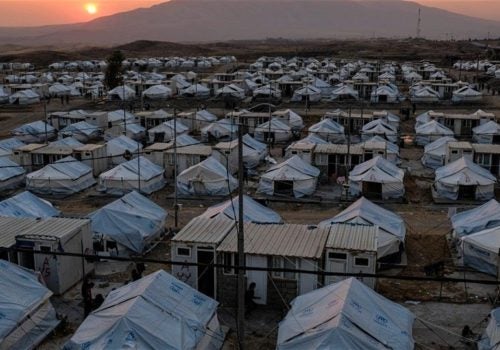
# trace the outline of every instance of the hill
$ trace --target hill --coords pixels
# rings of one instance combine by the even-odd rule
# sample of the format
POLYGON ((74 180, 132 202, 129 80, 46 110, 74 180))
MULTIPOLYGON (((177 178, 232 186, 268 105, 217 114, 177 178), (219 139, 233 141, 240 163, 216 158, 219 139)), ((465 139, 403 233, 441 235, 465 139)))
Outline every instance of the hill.
POLYGON ((33 45, 69 45, 82 44, 102 46, 107 45, 117 45, 144 39, 157 41, 182 42, 201 42, 274 38, 304 39, 317 38, 338 38, 387 37, 396 38, 415 36, 418 8, 422 9, 422 35, 427 38, 436 38, 443 39, 449 33, 453 33, 455 38, 486 37, 488 32, 493 36, 500 36, 500 22, 484 20, 456 14, 435 8, 422 6, 414 2, 400 1, 352 0, 174 0, 144 9, 140 9, 99 18, 89 22, 78 24, 23 28, 0 28, 0 44, 33 45))

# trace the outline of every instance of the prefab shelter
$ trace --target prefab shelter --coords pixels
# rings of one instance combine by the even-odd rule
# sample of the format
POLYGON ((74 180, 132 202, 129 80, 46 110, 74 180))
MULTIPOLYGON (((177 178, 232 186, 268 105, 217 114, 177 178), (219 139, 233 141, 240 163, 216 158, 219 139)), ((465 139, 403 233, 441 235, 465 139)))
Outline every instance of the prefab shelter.
POLYGON ((500 227, 494 227, 461 237, 460 242, 460 249, 464 265, 471 267, 479 271, 498 277, 499 275, 499 268, 498 253, 500 250, 500 227))
POLYGON ((14 137, 11 137, 11 138, 0 140, 0 158, 12 158, 13 152, 13 150, 23 146, 25 145, 23 142, 18 139, 14 137))
POLYGON ((113 202, 88 215, 88 217, 91 221, 91 228, 93 233, 94 241, 103 242, 111 240, 116 242, 127 249, 135 253, 140 254, 152 248, 154 241, 158 239, 164 233, 167 216, 167 212, 162 208, 152 201, 135 191, 132 191, 113 202))
POLYGON ((412 329, 415 317, 412 313, 402 306, 385 298, 355 278, 350 278, 345 280, 322 288, 300 296, 293 300, 289 312, 279 325, 277 344, 277 350, 312 349, 328 349, 332 348, 368 350, 391 349, 409 350, 414 348, 414 341, 412 335, 412 329))
POLYGON ((489 121, 472 129, 473 139, 474 143, 485 144, 496 144, 500 143, 500 125, 494 121, 489 121))
POLYGON ((320 170, 313 166, 307 163, 295 154, 294 156, 283 162, 272 166, 261 176, 258 189, 258 192, 271 196, 279 195, 292 196, 297 198, 312 195, 316 189, 317 182, 320 174, 320 170))
POLYGON ((434 199, 457 200, 488 200, 494 197, 494 186, 497 178, 488 171, 467 158, 463 157, 455 161, 437 169, 435 173, 435 181, 432 187, 432 192, 434 199))
POLYGON ((396 128, 381 119, 376 119, 368 123, 363 126, 361 132, 362 140, 365 141, 375 136, 380 136, 393 143, 397 143, 398 139, 398 133, 396 128))
POLYGON ((203 161, 189 168, 178 174, 176 186, 180 194, 188 196, 197 195, 220 196, 226 196, 233 192, 238 186, 238 182, 229 172, 223 164, 222 164, 213 157, 209 157, 203 161))
POLYGON ((172 96, 172 91, 169 87, 162 85, 153 85, 142 92, 142 96, 147 99, 153 100, 157 100, 166 99, 172 96))
POLYGON ((97 177, 99 175, 108 168, 108 163, 107 144, 86 144, 82 146, 73 149, 73 156, 78 160, 90 167, 91 167, 93 171, 93 175, 97 177))
POLYGON ((354 196, 358 196, 362 195, 369 198, 378 198, 383 199, 402 198, 405 192, 403 183, 404 177, 404 171, 383 157, 378 156, 355 166, 349 174, 349 193, 354 196))
POLYGON ((43 218, 52 217, 60 215, 60 211, 57 209, 49 202, 36 196, 28 191, 24 191, 14 196, 0 202, 0 216, 5 217, 16 217, 21 218, 25 217, 36 218, 43 218))
POLYGON ((52 164, 47 165, 41 169, 26 175, 26 189, 33 192, 43 194, 61 195, 66 196, 82 191, 94 185, 96 182, 93 176, 92 168, 70 156, 61 159, 52 164))
POLYGON ((170 120, 148 130, 148 138, 150 143, 159 142, 168 142, 172 140, 176 135, 180 135, 189 131, 189 128, 181 122, 179 121, 170 120))
POLYGON ((211 146, 198 143, 197 144, 185 145, 176 149, 172 148, 167 149, 164 153, 164 166, 166 170, 166 174, 167 178, 174 178, 174 169, 176 164, 177 174, 178 174, 191 167, 203 161, 214 154, 211 146))
POLYGON ((424 154, 421 160, 424 166, 435 170, 445 165, 446 161, 447 151, 448 147, 448 143, 457 141, 454 138, 449 136, 445 136, 425 145, 424 150, 424 154))
POLYGON ((448 128, 441 124, 435 120, 430 121, 417 127, 416 128, 416 141, 417 145, 424 146, 440 138, 445 136, 452 137, 454 136, 454 132, 448 128))
POLYGON ((26 173, 25 169, 18 164, 14 162, 8 158, 0 158, 0 191, 8 190, 13 189, 21 185, 25 179, 26 173))
MULTIPOLYGON (((261 204, 245 194, 243 197, 244 221, 247 222, 252 222, 258 224, 278 224, 283 222, 279 214, 273 210, 261 204)), ((232 220, 237 220, 237 215, 239 208, 239 197, 237 196, 232 199, 221 203, 220 203, 208 208, 200 217, 203 217, 213 219, 220 216, 225 216, 232 220)))
POLYGON ((124 135, 122 135, 110 140, 105 144, 107 145, 106 149, 109 160, 109 165, 117 165, 127 161, 127 158, 132 157, 141 152, 143 147, 141 143, 135 141, 124 135))
POLYGON ((56 130, 52 126, 48 124, 43 121, 36 121, 34 122, 22 125, 12 130, 12 135, 21 141, 25 143, 39 143, 47 141, 56 138, 56 130))
POLYGON ((165 186, 164 169, 142 156, 140 156, 120 164, 114 168, 99 175, 99 181, 98 190, 104 192, 114 194, 124 194, 133 190, 148 194, 152 193, 159 190, 165 186))
POLYGON ((189 112, 184 112, 177 114, 177 120, 181 121, 184 125, 188 127, 190 131, 199 131, 203 128, 206 127, 217 120, 217 116, 206 110, 202 109, 197 111, 189 112))
POLYGON ((328 142, 335 143, 344 143, 346 139, 345 134, 345 130, 343 126, 328 118, 322 120, 308 128, 309 135, 316 135, 328 142))
POLYGON ((272 120, 263 123, 259 125, 255 128, 254 136, 257 141, 264 142, 271 142, 271 144, 278 143, 287 142, 292 136, 292 132, 290 127, 284 123, 277 119, 270 119, 272 120))
POLYGON ((64 137, 73 137, 82 143, 86 143, 92 140, 98 139, 101 135, 101 129, 95 126, 84 121, 83 121, 72 124, 69 125, 60 131, 60 135, 64 137))
POLYGON ((146 349, 186 349, 213 350, 220 349, 224 341, 224 335, 220 327, 217 315, 218 303, 162 270, 160 270, 110 292, 101 306, 87 317, 64 347, 68 350, 76 350, 85 347, 92 349, 107 349, 111 343, 115 348, 146 349))
POLYGON ((494 199, 491 200, 482 205, 475 208, 458 213, 451 217, 451 221, 453 229, 453 236, 458 238, 478 232, 487 229, 500 226, 500 204, 494 199))
POLYGON ((377 255, 379 259, 388 256, 401 253, 401 247, 404 245, 406 232, 406 228, 404 220, 398 215, 393 212, 375 204, 367 199, 362 197, 348 207, 343 211, 332 218, 321 222, 318 226, 328 226, 337 223, 348 223, 364 225, 371 225, 379 227, 377 234, 377 255))
POLYGON ((45 285, 41 283, 39 274, 33 271, 12 264, 0 259, 0 307, 2 311, 2 322, 0 322, 0 344, 3 349, 21 350, 22 349, 34 349, 56 328, 60 321, 56 318, 56 312, 50 301, 52 293, 45 285))
POLYGON ((298 114, 292 110, 288 109, 284 110, 280 110, 272 112, 272 118, 277 119, 288 125, 292 130, 293 131, 299 131, 303 129, 304 125, 302 117, 298 114))

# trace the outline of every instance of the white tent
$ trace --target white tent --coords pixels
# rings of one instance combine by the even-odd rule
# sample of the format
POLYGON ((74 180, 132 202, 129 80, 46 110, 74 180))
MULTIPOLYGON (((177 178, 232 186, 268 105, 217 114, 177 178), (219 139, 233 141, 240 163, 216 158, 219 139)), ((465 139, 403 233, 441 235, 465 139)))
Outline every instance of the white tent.
POLYGON ((50 301, 52 293, 42 282, 39 274, 10 263, 4 260, 0 260, 0 308, 1 312, 0 325, 0 348, 5 349, 17 350, 26 349, 35 349, 57 326, 60 323, 56 316, 56 312, 50 301))
POLYGON ((361 132, 363 142, 375 136, 380 136, 386 139, 391 142, 396 143, 398 140, 398 134, 397 129, 392 126, 381 119, 376 119, 363 126, 361 132))
POLYGON ((66 350, 97 349, 109 349, 111 344, 114 349, 182 349, 215 350, 221 349, 224 337, 216 314, 218 303, 162 270, 160 270, 136 281, 128 284, 110 292, 102 305, 88 316, 65 346, 66 350))
POLYGON ((500 125, 494 121, 491 120, 487 122, 476 127, 472 129, 473 137, 473 141, 477 143, 484 144, 488 144, 497 143, 500 139, 500 125))
POLYGON ((9 102, 9 98, 10 94, 6 92, 2 86, 0 86, 0 104, 8 103, 9 102))
POLYGON ((414 119, 416 119, 415 128, 416 129, 420 126, 421 126, 431 121, 431 120, 435 120, 443 122, 444 118, 444 113, 436 112, 429 110, 419 115, 414 119))
POLYGON ((401 164, 400 160, 399 147, 397 144, 390 142, 384 138, 380 136, 376 135, 362 143, 362 147, 366 150, 383 150, 385 153, 385 158, 394 164, 401 164))
POLYGON ((85 121, 82 121, 69 125, 60 131, 60 135, 64 137, 70 136, 73 137, 79 141, 85 143, 91 140, 99 138, 101 134, 101 130, 98 127, 88 123, 85 121))
POLYGON ((243 144, 252 152, 248 152, 248 156, 243 155, 243 159, 245 166, 250 169, 258 166, 260 161, 264 160, 268 153, 267 145, 258 141, 253 138, 248 134, 245 134, 243 137, 243 144), (253 155, 256 153, 257 157, 253 155))
POLYGON ((271 138, 271 143, 280 143, 288 141, 292 136, 292 132, 290 127, 278 119, 272 119, 259 125, 255 129, 254 136, 257 141, 266 142, 271 138))
POLYGON ((123 194, 135 190, 149 194, 159 190, 165 186, 164 169, 142 156, 140 156, 129 161, 123 163, 110 170, 99 175, 99 190, 105 192, 115 194, 123 194))
POLYGON ((43 121, 37 121, 26 124, 24 124, 12 130, 12 135, 21 141, 27 143, 39 143, 55 138, 56 134, 55 128, 48 124, 43 121))
POLYGON ((445 136, 425 145, 424 150, 424 154, 421 160, 423 165, 434 170, 445 165, 445 160, 447 153, 447 144, 450 142, 454 142, 457 140, 454 138, 449 136, 445 136))
POLYGON ((14 196, 0 202, 0 216, 5 217, 20 217, 24 218, 28 217, 35 218, 44 218, 58 216, 61 212, 53 207, 51 203, 34 195, 28 191, 24 191, 14 196))
POLYGON ((84 190, 94 185, 96 182, 93 176, 93 172, 92 168, 70 156, 61 159, 52 164, 49 164, 37 171, 31 173, 26 176, 26 189, 36 193, 62 195, 70 195, 84 190))
POLYGON ((483 96, 482 93, 473 89, 469 86, 465 86, 457 90, 453 91, 452 101, 457 103, 460 102, 479 102, 481 101, 483 96))
MULTIPOLYGON (((488 325, 487 325, 486 329, 477 344, 477 350, 500 350, 500 308, 496 308, 490 312, 488 325)), ((500 79, 500 69, 499 72, 499 77, 500 79)))
POLYGON ((370 99, 372 103, 397 103, 399 100, 399 93, 389 86, 387 85, 383 85, 376 87, 378 88, 372 91, 370 99))
POLYGON ((194 195, 226 196, 233 192, 238 186, 238 181, 231 175, 226 167, 214 158, 210 157, 205 160, 185 170, 178 175, 176 185, 180 194, 189 196, 194 195))
POLYGON ((133 158, 138 152, 142 151, 143 146, 139 142, 135 141, 124 135, 122 135, 113 139, 112 139, 106 143, 107 156, 110 158, 109 164, 118 165, 128 160, 123 157, 128 154, 133 158))
POLYGON ((254 89, 252 93, 254 98, 269 98, 270 95, 272 99, 273 98, 276 99, 280 99, 281 97, 281 92, 279 89, 272 87, 269 86, 269 84, 254 89))
POLYGON ((306 86, 298 89, 294 91, 293 95, 290 101, 295 102, 305 101, 312 102, 316 102, 320 101, 322 96, 322 92, 321 89, 311 85, 306 86))
POLYGON ((236 137, 238 130, 238 126, 230 119, 222 119, 209 124, 201 129, 201 138, 203 142, 207 142, 213 140, 213 139, 222 141, 226 140, 228 141, 232 140, 236 137))
POLYGON ((440 96, 438 92, 427 86, 423 87, 417 88, 412 88, 411 98, 412 102, 438 102, 440 98, 440 96))
POLYGON ((496 182, 496 178, 487 170, 469 160, 468 158, 463 157, 436 170, 435 175, 435 181, 432 188, 434 199, 441 199, 454 200, 461 199, 489 200, 494 197, 494 186, 496 182))
POLYGON ((48 90, 49 90, 49 94, 52 96, 58 97, 63 96, 67 96, 71 94, 71 88, 68 86, 58 83, 51 85, 48 90))
POLYGON ((356 166, 349 174, 349 191, 351 195, 356 196, 362 195, 379 197, 383 199, 398 198, 402 198, 405 192, 403 183, 404 175, 404 171, 382 157, 378 156, 356 166))
POLYGON ((34 104, 40 102, 40 97, 37 93, 32 90, 26 89, 28 90, 22 90, 15 93, 9 96, 9 103, 12 104, 25 105, 34 104))
POLYGON ((481 231, 487 229, 500 226, 500 204, 494 199, 492 199, 484 204, 475 208, 458 213, 451 217, 451 221, 453 229, 453 237, 460 237, 481 231))
POLYGON ((130 100, 134 98, 135 96, 135 90, 126 85, 121 85, 123 86, 118 86, 114 88, 108 92, 108 99, 113 100, 119 99, 120 100, 130 100))
POLYGON ((149 142, 153 143, 156 142, 168 142, 173 139, 175 134, 179 135, 188 132, 189 128, 180 121, 169 120, 163 123, 148 130, 148 134, 149 142))
POLYGON ((324 140, 328 142, 337 143, 344 143, 346 139, 344 127, 336 122, 330 119, 326 118, 308 128, 309 135, 316 135, 320 137, 324 140))
POLYGON ((323 221, 319 224, 320 227, 329 226, 335 223, 345 223, 374 225, 379 227, 377 235, 377 259, 400 252, 400 245, 405 242, 406 229, 404 220, 398 215, 382 207, 377 205, 365 198, 362 197, 331 219, 323 221))
POLYGON ((336 89, 332 91, 331 98, 333 100, 350 100, 352 99, 357 100, 359 97, 359 93, 351 87, 349 85, 341 84, 342 85, 336 88, 336 89))
POLYGON ((162 85, 153 85, 147 89, 142 92, 142 96, 145 98, 153 100, 157 100, 166 99, 172 96, 172 91, 169 87, 162 85))
POLYGON ((303 129, 304 125, 302 117, 298 114, 292 110, 288 109, 284 110, 282 110, 276 111, 272 113, 272 118, 277 119, 288 125, 293 131, 299 131, 303 129))
POLYGON ((149 245, 164 232, 167 216, 167 212, 157 204, 135 191, 133 191, 90 214, 91 226, 94 236, 94 240, 107 239, 111 239, 134 252, 140 254, 152 246, 149 245))
POLYGON ((25 179, 26 173, 25 169, 18 164, 6 157, 0 157, 0 191, 13 189, 21 185, 25 179))
POLYGON ((416 128, 416 141, 417 145, 426 145, 438 139, 446 136, 450 137, 454 137, 454 132, 448 128, 444 126, 435 120, 432 120, 422 125, 417 127, 416 128))
POLYGON ((285 318, 280 322, 277 343, 277 350, 322 349, 377 350, 387 349, 410 350, 414 348, 414 341, 412 337, 412 328, 415 317, 412 313, 402 306, 385 298, 355 278, 350 278, 321 288, 295 298, 291 303, 291 308, 285 318))
POLYGON ((500 250, 500 227, 495 227, 461 237, 461 249, 464 265, 469 266, 477 270, 494 276, 498 276, 499 267, 498 254, 500 250))
MULTIPOLYGON (((243 197, 244 217, 244 221, 260 224, 278 224, 283 222, 283 221, 279 214, 273 210, 257 202, 248 196, 244 195, 243 197)), ((213 218, 217 217, 220 215, 224 215, 233 220, 237 220, 239 205, 239 197, 237 196, 232 199, 208 208, 200 217, 213 218)))
POLYGON ((241 100, 245 98, 245 90, 241 88, 234 84, 229 84, 217 90, 215 96, 221 98, 230 98, 239 99, 241 100))
POLYGON ((283 162, 272 166, 261 176, 258 191, 270 196, 279 195, 293 196, 297 198, 312 195, 316 189, 318 178, 320 174, 320 170, 304 161, 297 155, 296 155, 283 162))
POLYGON ((208 98, 210 95, 210 89, 202 85, 198 84, 193 84, 195 85, 190 85, 190 86, 181 90, 180 93, 181 96, 190 97, 204 98, 208 98))

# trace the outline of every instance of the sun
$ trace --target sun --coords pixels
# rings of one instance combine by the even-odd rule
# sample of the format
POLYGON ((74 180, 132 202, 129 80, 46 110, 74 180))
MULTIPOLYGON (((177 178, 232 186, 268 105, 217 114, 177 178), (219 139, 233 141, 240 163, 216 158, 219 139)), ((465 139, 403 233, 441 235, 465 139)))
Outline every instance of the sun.
POLYGON ((88 14, 92 15, 96 14, 98 9, 97 8, 96 4, 92 3, 86 3, 84 7, 88 14))

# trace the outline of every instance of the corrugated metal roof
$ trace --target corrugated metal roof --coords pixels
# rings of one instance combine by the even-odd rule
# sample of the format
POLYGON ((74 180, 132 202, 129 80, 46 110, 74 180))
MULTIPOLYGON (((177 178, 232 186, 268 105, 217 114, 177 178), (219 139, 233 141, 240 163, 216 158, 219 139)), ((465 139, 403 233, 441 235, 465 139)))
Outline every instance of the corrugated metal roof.
POLYGON ((38 220, 34 218, 24 218, 4 217, 0 217, 0 247, 8 248, 15 245, 16 241, 15 237, 21 233, 35 225, 38 220))
POLYGON ((452 142, 448 142, 448 148, 469 149, 472 149, 472 147, 471 143, 464 141, 454 141, 452 142))
POLYGON ((69 234, 73 233, 74 231, 79 229, 83 226, 90 223, 90 220, 86 219, 60 218, 47 218, 47 219, 39 221, 28 229, 22 232, 19 232, 18 235, 50 236, 60 238, 62 238, 69 234))
POLYGON ((76 151, 91 151, 97 149, 102 148, 106 146, 105 144, 86 144, 82 146, 74 149, 76 151))
POLYGON ((31 152, 33 154, 47 154, 66 155, 70 155, 73 153, 73 149, 71 147, 67 146, 66 147, 48 145, 44 147, 36 149, 31 152))
POLYGON ((171 148, 173 146, 173 142, 166 143, 162 143, 158 142, 160 143, 155 143, 145 148, 144 147, 144 151, 164 151, 171 148))
POLYGON ((27 152, 30 152, 42 147, 44 147, 47 145, 43 144, 31 143, 33 144, 29 144, 16 148, 15 150, 27 152))
POLYGON ((172 242, 194 243, 209 244, 219 244, 235 226, 235 221, 229 219, 222 215, 217 217, 212 219, 204 217, 197 217, 193 219, 172 238, 172 242))
MULTIPOLYGON (((210 146, 199 144, 195 144, 197 145, 192 145, 182 146, 177 148, 177 154, 191 154, 208 156, 212 154, 212 149, 210 146)), ((175 153, 175 149, 169 149, 164 152, 167 153, 171 153, 171 154, 175 153)))
POLYGON ((214 149, 226 150, 236 148, 238 147, 238 140, 231 140, 233 141, 221 142, 217 143, 214 147, 214 149))
POLYGON ((311 143, 303 143, 300 142, 293 144, 288 147, 292 150, 313 150, 318 145, 311 143))
POLYGON ((343 223, 329 225, 329 233, 326 245, 327 248, 331 248, 351 250, 368 251, 377 251, 377 244, 376 239, 378 230, 378 226, 343 223))
MULTIPOLYGON (((314 150, 314 153, 339 154, 347 154, 347 145, 343 144, 317 144, 314 150)), ((362 155, 363 153, 362 146, 358 144, 355 144, 350 146, 350 154, 358 155, 362 155)))
POLYGON ((498 144, 472 144, 472 146, 475 152, 478 153, 485 153, 496 154, 500 154, 500 145, 498 144))
MULTIPOLYGON (((244 227, 244 235, 245 239, 244 248, 246 254, 283 256, 309 258, 321 258, 328 236, 329 228, 319 228, 315 226, 292 224, 286 224, 262 225, 247 223, 244 227)), ((222 242, 216 251, 229 252, 237 252, 237 238, 236 229, 233 229, 222 242)))

